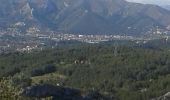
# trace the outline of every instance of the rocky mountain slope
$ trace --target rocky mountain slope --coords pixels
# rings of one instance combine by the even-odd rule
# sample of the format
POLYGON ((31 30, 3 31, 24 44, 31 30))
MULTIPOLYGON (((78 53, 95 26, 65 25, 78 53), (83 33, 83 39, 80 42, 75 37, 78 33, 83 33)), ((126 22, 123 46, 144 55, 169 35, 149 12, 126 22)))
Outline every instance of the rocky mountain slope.
POLYGON ((147 31, 158 26, 159 27, 164 29, 170 25, 170 11, 164 9, 158 6, 152 5, 146 5, 134 3, 130 3, 126 1, 122 0, 0 0, 0 28, 5 28, 23 26, 18 29, 27 30, 33 26, 38 28, 43 31, 48 29, 56 31, 75 33, 90 34, 114 34, 118 33, 139 34, 145 33, 147 31))

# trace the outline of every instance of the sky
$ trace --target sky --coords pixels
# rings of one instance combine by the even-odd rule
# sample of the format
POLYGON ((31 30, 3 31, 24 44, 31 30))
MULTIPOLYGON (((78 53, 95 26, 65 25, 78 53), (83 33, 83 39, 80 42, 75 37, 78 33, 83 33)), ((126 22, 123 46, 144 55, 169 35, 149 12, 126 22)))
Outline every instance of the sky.
POLYGON ((164 5, 170 5, 170 0, 128 0, 126 1, 135 2, 147 4, 151 4, 164 5))

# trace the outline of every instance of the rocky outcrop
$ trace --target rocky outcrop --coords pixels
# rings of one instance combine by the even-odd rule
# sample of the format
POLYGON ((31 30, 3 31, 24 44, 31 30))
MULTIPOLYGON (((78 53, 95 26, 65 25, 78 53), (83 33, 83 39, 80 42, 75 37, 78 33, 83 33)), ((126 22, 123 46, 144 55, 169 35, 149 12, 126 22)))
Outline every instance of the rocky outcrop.
POLYGON ((38 97, 36 98, 51 97, 52 95, 53 99, 54 100, 111 100, 101 95, 100 93, 96 92, 93 91, 93 92, 84 93, 77 89, 67 88, 65 87, 55 86, 47 84, 42 84, 40 85, 38 85, 25 88, 27 89, 22 90, 24 91, 20 94, 27 97, 38 97))
POLYGON ((169 92, 164 95, 154 99, 150 99, 153 100, 170 100, 170 92, 169 92))

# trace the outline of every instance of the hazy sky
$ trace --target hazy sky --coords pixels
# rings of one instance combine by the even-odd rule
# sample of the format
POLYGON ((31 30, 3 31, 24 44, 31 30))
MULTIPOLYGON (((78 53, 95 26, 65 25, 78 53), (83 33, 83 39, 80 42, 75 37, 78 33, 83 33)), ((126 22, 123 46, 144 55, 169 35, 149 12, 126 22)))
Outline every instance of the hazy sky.
POLYGON ((165 5, 170 5, 170 0, 126 0, 129 1, 134 2, 145 3, 148 4, 146 3, 151 4, 165 5))

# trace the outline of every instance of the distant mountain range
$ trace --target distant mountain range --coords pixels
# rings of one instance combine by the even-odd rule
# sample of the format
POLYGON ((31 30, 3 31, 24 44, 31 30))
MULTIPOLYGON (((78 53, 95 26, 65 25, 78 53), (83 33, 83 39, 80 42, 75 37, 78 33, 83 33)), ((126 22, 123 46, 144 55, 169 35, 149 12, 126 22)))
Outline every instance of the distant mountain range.
POLYGON ((170 11, 164 9, 158 6, 152 5, 147 5, 135 3, 131 3, 123 0, 0 0, 0 28, 5 29, 11 27, 17 27, 17 29, 27 31, 31 28, 34 27, 38 28, 41 31, 51 30, 59 32, 79 33, 84 34, 120 34, 124 33, 131 34, 142 34, 148 31, 153 28, 158 27, 164 29, 170 25, 170 11))

